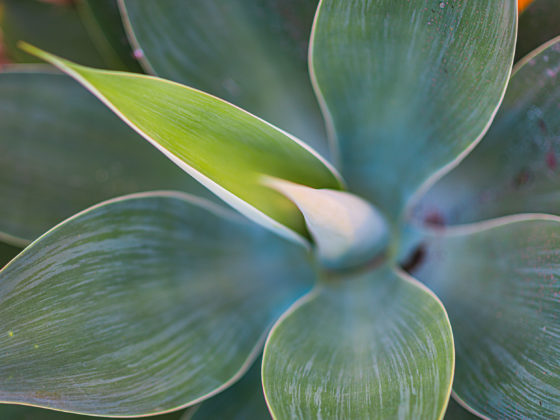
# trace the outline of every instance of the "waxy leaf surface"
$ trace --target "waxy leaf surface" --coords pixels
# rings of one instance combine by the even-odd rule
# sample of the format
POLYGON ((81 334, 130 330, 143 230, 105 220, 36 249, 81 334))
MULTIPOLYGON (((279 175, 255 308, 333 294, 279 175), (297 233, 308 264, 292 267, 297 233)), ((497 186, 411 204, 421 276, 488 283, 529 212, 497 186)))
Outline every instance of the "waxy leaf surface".
POLYGON ((526 55, 551 39, 560 35, 560 5, 557 0, 534 0, 519 17, 519 28, 516 52, 516 60, 522 59, 526 55))
POLYGON ((91 66, 101 66, 105 64, 105 60, 97 49, 81 19, 74 5, 55 5, 37 0, 0 0, 0 28, 2 32, 4 45, 8 57, 17 62, 33 62, 40 61, 18 48, 16 43, 23 40, 32 43, 38 43, 50 51, 91 66))
POLYGON ((454 335, 457 354, 454 392, 470 407, 488 418, 499 419, 546 419, 557 418, 560 411, 560 325, 558 321, 560 314, 560 219, 550 216, 548 220, 526 219, 519 216, 458 229, 453 233, 437 235, 426 239, 424 261, 414 272, 415 276, 425 282, 442 300, 448 311, 454 335))
POLYGON ((509 76, 513 58, 516 30, 516 0, 446 0, 441 2, 432 0, 356 0, 348 1, 322 0, 318 9, 311 43, 312 73, 325 115, 338 139, 341 170, 349 184, 349 189, 378 205, 395 220, 410 197, 424 182, 457 162, 485 131, 501 100, 509 76))
POLYGON ((98 202, 124 194, 155 189, 175 189, 203 194, 207 191, 143 140, 79 85, 67 76, 45 71, 24 71, 24 67, 16 67, 19 71, 0 73, 0 194, 2 201, 0 208, 0 232, 25 240, 32 240, 66 218, 98 202))
POLYGON ((490 130, 481 142, 463 162, 433 186, 422 199, 415 211, 415 217, 420 220, 448 224, 467 223, 524 212, 560 213, 560 111, 560 38, 557 38, 528 57, 513 75, 501 108, 490 130))
POLYGON ((127 17, 131 37, 135 39, 145 67, 154 74, 195 87, 231 102, 267 120, 306 141, 323 154, 327 151, 326 133, 323 120, 309 80, 307 65, 307 51, 312 22, 318 0, 190 0, 187 5, 184 0, 121 0, 123 14, 127 17))
POLYGON ((267 400, 274 418, 279 419, 307 418, 344 419, 387 419, 391 418, 430 419, 442 418, 449 398, 453 373, 454 355, 452 333, 444 308, 435 297, 415 280, 386 268, 379 268, 374 271, 318 285, 316 289, 296 303, 277 323, 268 337, 263 358, 263 383, 267 400))
POLYGON ((175 163, 229 204, 255 221, 285 236, 297 241, 305 234, 305 222, 294 204, 281 194, 263 183, 266 175, 313 187, 340 189, 341 183, 331 166, 311 149, 292 136, 241 109, 208 94, 164 79, 128 73, 103 71, 84 67, 49 54, 30 46, 23 46, 29 51, 52 63, 78 80, 126 122, 175 163))
POLYGON ((259 358, 241 380, 227 390, 202 403, 196 410, 194 414, 190 420, 207 420, 211 419, 244 420, 266 420, 271 418, 264 398, 261 379, 261 359, 259 358))
POLYGON ((308 290, 314 275, 300 248, 228 210, 182 194, 160 192, 124 197, 91 208, 65 221, 34 242, 0 272, 0 401, 22 403, 74 412, 105 416, 134 416, 154 414, 196 403, 224 389, 250 366, 260 351, 266 330, 292 302, 308 290))

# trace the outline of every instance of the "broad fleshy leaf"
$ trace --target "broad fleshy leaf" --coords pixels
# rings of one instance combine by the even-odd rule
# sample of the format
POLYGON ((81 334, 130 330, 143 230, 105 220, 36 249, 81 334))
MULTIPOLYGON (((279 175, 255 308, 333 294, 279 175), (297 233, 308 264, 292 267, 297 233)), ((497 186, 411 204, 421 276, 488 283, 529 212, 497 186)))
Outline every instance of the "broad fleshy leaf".
POLYGON ((311 68, 317 92, 323 104, 323 110, 339 142, 342 173, 349 183, 349 189, 381 207, 393 220, 397 219, 404 205, 422 184, 434 179, 459 161, 484 133, 501 100, 510 74, 516 35, 516 0, 448 0, 444 1, 426 0, 358 0, 348 1, 322 0, 317 13, 311 43, 311 68))
MULTIPOLYGON (((0 404, 0 418, 4 420, 93 420, 110 419, 106 417, 95 417, 50 410, 30 406, 16 405, 0 404)), ((190 420, 189 416, 191 411, 195 410, 191 408, 191 409, 177 411, 167 414, 149 417, 152 420, 190 420)), ((135 419, 145 419, 145 417, 135 419)))
POLYGON ((88 209, 57 226, 29 246, 0 272, 0 349, 0 401, 16 402, 80 413, 104 416, 135 416, 155 414, 197 403, 228 387, 249 367, 260 351, 266 330, 291 303, 310 288, 314 274, 300 248, 228 210, 179 193, 154 192, 119 198, 88 209))
POLYGON ((421 200, 414 212, 415 218, 431 223, 442 224, 467 223, 524 212, 560 213, 560 142, 560 114, 558 106, 560 102, 560 37, 539 49, 522 62, 512 77, 504 102, 489 132, 481 142, 463 162, 433 186, 421 200))
POLYGON ((453 374, 454 354, 452 333, 445 310, 435 296, 413 279, 384 266, 370 272, 323 283, 296 303, 275 325, 268 337, 263 358, 263 383, 268 404, 275 419, 309 418, 342 419, 434 419, 443 417, 450 393, 453 374))
POLYGON ((243 420, 264 420, 271 419, 263 393, 261 378, 261 359, 259 358, 248 372, 243 377, 240 381, 227 390, 220 394, 211 398, 200 405, 189 420, 208 420, 212 419, 243 420))
POLYGON ((137 72, 141 72, 141 68, 133 53, 125 32, 118 5, 116 0, 77 0, 77 7, 83 22, 97 48, 102 54, 107 65, 111 68, 117 70, 127 70, 137 72))
POLYGON ((415 276, 425 282, 442 300, 448 311, 454 335, 457 354, 454 392, 470 407, 488 418, 527 419, 546 419, 557 418, 560 411, 560 326, 558 321, 560 313, 560 218, 541 216, 541 220, 519 216, 462 228, 426 238, 424 262, 414 271, 415 276))
POLYGON ((310 31, 318 0, 194 0, 187 3, 183 0, 121 0, 121 7, 127 19, 131 37, 136 43, 146 69, 155 74, 203 90, 233 103, 255 114, 297 136, 325 154, 327 150, 327 138, 323 120, 309 80, 307 65, 307 50, 310 31))
POLYGON ((5 51, 9 58, 17 62, 38 62, 36 58, 24 52, 15 45, 21 40, 33 43, 39 43, 45 48, 58 54, 91 66, 103 66, 105 61, 91 39, 74 5, 55 5, 36 0, 0 0, 0 28, 2 32, 5 51))
POLYGON ((68 76, 45 71, 24 71, 25 67, 13 66, 13 72, 0 72, 0 196, 2 200, 0 207, 0 232, 27 240, 33 240, 60 221, 98 202, 117 196, 135 192, 158 189, 174 189, 205 194, 206 190, 155 150, 68 76))
POLYGON ((264 184, 263 180, 268 176, 318 188, 341 189, 341 182, 333 168, 309 147, 290 135, 237 107, 198 90, 156 77, 91 69, 54 56, 29 45, 22 45, 24 49, 48 61, 78 80, 121 118, 176 164, 233 207, 255 221, 280 234, 296 241, 302 241, 301 235, 306 235, 305 223, 301 214, 293 203, 280 193, 264 184))
POLYGON ((519 30, 516 51, 516 60, 520 59, 551 39, 560 35, 560 6, 557 0, 534 0, 527 7, 519 17, 519 30))

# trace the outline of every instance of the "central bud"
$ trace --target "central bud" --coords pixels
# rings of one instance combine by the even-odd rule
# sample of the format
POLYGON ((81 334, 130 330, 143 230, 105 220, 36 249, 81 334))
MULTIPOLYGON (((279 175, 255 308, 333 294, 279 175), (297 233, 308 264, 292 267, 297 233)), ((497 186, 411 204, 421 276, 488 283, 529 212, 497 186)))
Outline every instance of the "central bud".
POLYGON ((329 269, 338 270, 358 268, 369 263, 385 251, 389 242, 389 227, 381 213, 371 204, 365 200, 348 192, 325 189, 316 189, 282 180, 276 179, 268 179, 267 184, 283 194, 295 203, 304 216, 308 228, 314 240, 318 256, 324 266, 329 269))

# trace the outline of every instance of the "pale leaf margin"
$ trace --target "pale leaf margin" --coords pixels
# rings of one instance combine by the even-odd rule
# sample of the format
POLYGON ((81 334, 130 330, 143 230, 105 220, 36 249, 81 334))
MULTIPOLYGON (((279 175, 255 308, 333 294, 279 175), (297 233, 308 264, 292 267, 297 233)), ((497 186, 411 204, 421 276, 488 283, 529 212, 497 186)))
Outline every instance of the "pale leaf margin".
MULTIPOLYGON (((442 408, 441 412, 437 420, 443 420, 449 404, 449 400, 452 396, 452 387, 454 380, 456 360, 456 355, 454 339, 452 328, 447 311, 438 296, 425 285, 396 265, 393 270, 397 276, 425 293, 434 299, 439 305, 445 315, 445 318, 450 329, 451 346, 452 352, 452 367, 449 384, 446 394, 446 403, 442 408)), ((298 299, 283 313, 273 325, 269 332, 264 345, 263 356, 263 360, 261 366, 261 379, 262 389, 267 406, 273 420, 279 420, 274 414, 268 396, 264 387, 264 363, 268 345, 276 329, 278 329, 285 319, 289 317, 301 307, 310 302, 320 295, 320 287, 324 287, 321 283, 317 283, 309 292, 298 299)))
MULTIPOLYGON (((204 208, 225 219, 238 223, 245 220, 242 216, 224 207, 203 198, 183 192, 168 190, 156 190, 129 194, 103 201, 77 213, 57 224, 34 240, 21 253, 36 246, 40 240, 63 225, 90 212, 107 205, 127 200, 155 197, 167 197, 182 200, 199 207, 204 208)), ((264 331, 238 370, 231 378, 215 389, 199 397, 180 406, 157 412, 147 414, 130 416, 124 415, 103 415, 107 418, 148 418, 166 414, 193 407, 184 414, 184 419, 189 420, 200 403, 224 391, 236 383, 245 375, 255 362, 261 353, 270 331, 276 323, 272 322, 264 331)), ((0 400, 0 404, 18 405, 38 408, 63 413, 81 415, 90 417, 92 414, 53 408, 45 406, 21 402, 5 401, 0 400)), ((0 273, 18 259, 19 254, 1 268, 0 273)))
MULTIPOLYGON (((229 191, 178 158, 141 130, 123 114, 97 89, 83 77, 69 66, 65 60, 24 42, 19 42, 19 47, 28 53, 36 56, 50 63, 79 82, 131 128, 155 147, 176 165, 229 205, 255 222, 281 236, 310 250, 310 244, 308 240, 298 233, 280 223, 229 191)), ((141 79, 154 79, 182 89, 186 89, 227 104, 231 106, 279 132, 293 141, 299 146, 309 153, 328 169, 337 181, 341 188, 346 189, 343 179, 334 166, 303 141, 266 121, 232 104, 212 95, 194 88, 171 81, 153 76, 133 73, 126 73, 128 77, 135 77, 141 79)), ((104 74, 122 74, 123 72, 104 70, 95 70, 104 74)))

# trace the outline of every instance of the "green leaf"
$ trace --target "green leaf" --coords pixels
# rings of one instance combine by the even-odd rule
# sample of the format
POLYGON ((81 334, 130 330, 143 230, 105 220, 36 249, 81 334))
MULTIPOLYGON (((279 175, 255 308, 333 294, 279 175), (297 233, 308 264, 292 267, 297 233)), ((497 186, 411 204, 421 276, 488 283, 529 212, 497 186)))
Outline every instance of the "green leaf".
POLYGON ((557 418, 560 411, 560 323, 560 219, 551 216, 533 220, 522 216, 508 218, 469 227, 461 228, 427 238, 425 248, 425 260, 414 273, 440 297, 448 310, 454 334, 457 356, 454 390, 458 397, 479 413, 489 418, 526 419, 546 419, 557 418))
POLYGON ((65 221, 34 242, 0 272, 0 401, 19 403, 102 416, 136 416, 160 413, 197 403, 228 387, 245 372, 261 350, 265 331, 290 304, 310 288, 314 275, 301 249, 230 211, 184 194, 157 192, 119 198, 93 207, 65 221))
POLYGON ((309 35, 318 0, 252 0, 248 1, 214 0, 191 1, 187 5, 184 0, 120 0, 121 7, 128 23, 129 35, 137 43, 138 51, 143 53, 143 66, 152 73, 203 90, 233 103, 265 119, 304 140, 322 153, 327 153, 326 134, 322 117, 310 84, 307 66, 307 51, 309 35))
POLYGON ((450 224, 467 223, 524 212, 560 213, 560 144, 558 140, 560 133, 560 114, 558 107, 560 100, 560 36, 539 49, 522 61, 512 77, 505 99, 492 127, 481 143, 462 163, 433 186, 422 199, 415 211, 415 217, 421 220, 450 224))
POLYGON ((255 221, 282 235, 301 242, 301 236, 306 234, 305 223, 296 206, 280 193, 263 184, 264 176, 270 176, 313 187, 337 189, 341 188, 340 180, 332 167, 311 149, 297 139, 260 119, 226 102, 197 90, 155 77, 90 69, 49 54, 29 45, 22 45, 26 50, 59 67, 84 85, 120 117, 180 167, 229 204, 255 221))
POLYGON ((244 420, 264 420, 271 419, 264 397, 261 381, 261 359, 259 358, 241 380, 230 388, 222 393, 202 403, 189 420, 207 420, 211 419, 244 420))
POLYGON ((98 50, 102 52, 104 58, 107 65, 111 68, 117 70, 127 70, 135 72, 142 72, 139 62, 134 57, 132 49, 128 41, 118 7, 117 0, 78 0, 77 7, 83 22, 98 50))
POLYGON ((434 179, 459 161, 484 133, 502 98, 510 73, 514 50, 516 30, 516 0, 448 0, 444 1, 428 0, 361 0, 347 1, 323 0, 318 8, 311 44, 311 64, 312 76, 326 116, 340 143, 342 172, 349 184, 349 189, 381 207, 393 220, 397 219, 405 204, 421 185, 434 179))
POLYGON ((268 336, 263 359, 263 380, 265 395, 275 419, 305 418, 348 419, 431 419, 443 417, 450 393, 453 374, 454 354, 452 334, 445 310, 435 296, 413 279, 384 266, 372 272, 357 274, 349 278, 340 278, 317 286, 315 290, 297 302, 277 323, 268 336))
POLYGON ((0 232, 29 241, 34 239, 57 223, 77 212, 102 200, 129 193, 157 189, 176 189, 204 194, 206 190, 156 151, 74 81, 66 76, 40 70, 24 71, 25 67, 14 66, 14 72, 0 72, 0 172, 0 194, 2 201, 0 208, 0 232))
POLYGON ((528 7, 519 17, 519 31, 516 50, 516 61, 520 59, 551 39, 560 35, 560 8, 557 0, 534 0, 528 7))
MULTIPOLYGON (((28 406, 0 404, 0 418, 8 420, 92 420, 109 419, 106 417, 94 417, 49 410, 28 406)), ((176 411, 172 413, 151 417, 152 420, 184 420, 188 419, 189 413, 195 409, 187 409, 189 410, 176 411)), ((143 417, 136 419, 145 419, 143 417)))
POLYGON ((90 38, 89 34, 82 22, 75 7, 71 5, 55 5, 36 0, 0 0, 0 30, 2 31, 5 51, 10 58, 17 62, 38 62, 36 58, 20 50, 16 45, 21 40, 33 43, 39 43, 47 49, 56 53, 92 66, 105 66, 105 61, 90 38))

